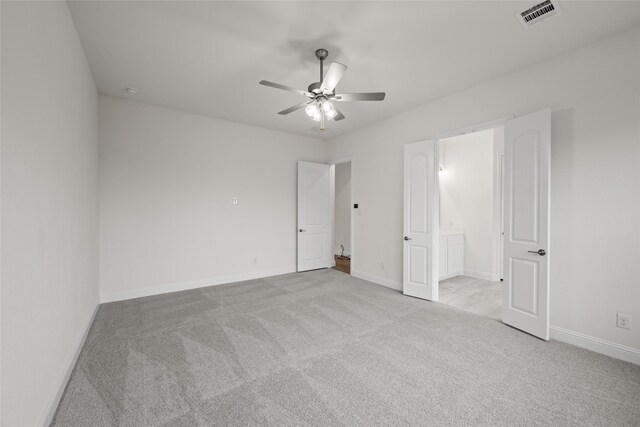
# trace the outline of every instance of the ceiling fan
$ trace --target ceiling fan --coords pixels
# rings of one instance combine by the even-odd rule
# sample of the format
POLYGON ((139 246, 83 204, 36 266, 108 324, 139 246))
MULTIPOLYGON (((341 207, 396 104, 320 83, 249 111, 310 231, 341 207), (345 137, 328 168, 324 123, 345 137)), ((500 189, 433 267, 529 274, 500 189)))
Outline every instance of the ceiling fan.
POLYGON ((259 82, 259 84, 299 94, 305 96, 310 99, 279 112, 278 114, 285 115, 290 113, 299 109, 305 108, 306 114, 314 120, 320 122, 320 130, 325 130, 325 119, 337 121, 344 119, 345 117, 335 105, 335 102, 356 101, 383 101, 385 97, 385 92, 363 93, 336 94, 335 89, 347 68, 347 66, 338 62, 331 63, 325 76, 323 72, 323 63, 329 52, 325 49, 316 49, 315 54, 320 63, 320 82, 315 82, 309 85, 307 91, 263 80, 259 82))

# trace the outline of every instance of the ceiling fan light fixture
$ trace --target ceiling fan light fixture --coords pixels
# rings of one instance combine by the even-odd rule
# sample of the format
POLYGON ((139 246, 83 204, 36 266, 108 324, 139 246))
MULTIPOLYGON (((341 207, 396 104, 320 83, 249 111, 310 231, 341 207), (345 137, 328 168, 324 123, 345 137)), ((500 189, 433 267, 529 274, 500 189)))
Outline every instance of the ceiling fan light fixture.
POLYGON ((305 112, 308 116, 313 118, 314 116, 319 115, 320 112, 317 103, 314 103, 316 102, 310 104, 305 108, 305 112))
POLYGON ((336 110, 330 102, 326 101, 323 105, 323 111, 326 117, 330 119, 333 119, 337 114, 336 110))

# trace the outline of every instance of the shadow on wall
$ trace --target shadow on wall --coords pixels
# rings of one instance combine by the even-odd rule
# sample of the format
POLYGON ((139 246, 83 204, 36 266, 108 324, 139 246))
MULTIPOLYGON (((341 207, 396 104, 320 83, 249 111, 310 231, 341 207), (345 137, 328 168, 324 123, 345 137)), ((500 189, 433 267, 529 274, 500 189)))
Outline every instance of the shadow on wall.
MULTIPOLYGON (((575 113, 573 108, 552 112, 551 129, 551 194, 550 207, 551 211, 550 232, 550 250, 564 254, 562 265, 551 262, 550 267, 550 301, 566 301, 570 307, 574 293, 564 287, 565 294, 560 298, 553 294, 559 289, 553 285, 554 280, 569 284, 578 283, 573 276, 574 256, 571 226, 573 216, 574 196, 574 178, 575 140, 575 113)), ((550 304, 551 317, 555 323, 568 324, 568 320, 563 319, 557 320, 563 316, 562 312, 570 312, 569 307, 565 304, 561 311, 554 311, 554 304, 550 304)))

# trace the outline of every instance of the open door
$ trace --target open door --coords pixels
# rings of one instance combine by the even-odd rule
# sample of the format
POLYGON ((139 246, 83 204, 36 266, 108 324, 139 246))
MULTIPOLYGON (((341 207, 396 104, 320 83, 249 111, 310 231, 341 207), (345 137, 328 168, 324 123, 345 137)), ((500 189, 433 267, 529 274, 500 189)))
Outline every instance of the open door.
POLYGON ((436 246, 438 230, 435 201, 436 170, 435 163, 435 143, 430 141, 415 143, 404 145, 404 223, 403 276, 403 293, 410 296, 437 301, 438 293, 436 246))
POLYGON ((504 268, 504 277, 503 322, 545 340, 549 340, 549 225, 551 113, 548 109, 511 120, 505 124, 505 157, 504 268))
POLYGON ((330 219, 330 180, 329 176, 330 166, 325 164, 298 161, 298 167, 297 248, 297 272, 330 267, 330 242, 331 238, 330 219))

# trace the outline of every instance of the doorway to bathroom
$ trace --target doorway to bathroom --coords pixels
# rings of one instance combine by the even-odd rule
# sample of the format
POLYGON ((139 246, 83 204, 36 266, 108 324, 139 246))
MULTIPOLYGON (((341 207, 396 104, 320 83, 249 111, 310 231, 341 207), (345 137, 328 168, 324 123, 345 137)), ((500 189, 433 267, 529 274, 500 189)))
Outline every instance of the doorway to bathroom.
POLYGON ((503 244, 503 178, 504 156, 504 126, 499 126, 439 140, 437 146, 439 165, 437 194, 439 198, 438 270, 439 302, 497 320, 502 320, 503 278, 502 258, 503 244))
MULTIPOLYGON (((487 129, 493 129, 494 137, 504 126, 504 155, 501 191, 494 191, 493 204, 499 203, 503 207, 492 212, 502 212, 502 221, 496 214, 494 221, 503 223, 503 227, 493 226, 495 239, 500 239, 502 256, 498 256, 497 242, 492 251, 495 265, 500 265, 498 259, 503 258, 503 284, 502 322, 545 340, 549 340, 549 292, 550 192, 551 110, 547 108, 521 116, 501 119, 441 135, 433 139, 404 144, 403 249, 403 294, 439 302, 440 279, 445 280, 452 277, 441 276, 439 270, 442 261, 439 257, 441 239, 440 234, 440 157, 438 148, 446 139, 487 129)), ((465 258, 468 251, 463 246, 467 240, 467 226, 463 225, 456 230, 443 230, 447 246, 447 276, 468 274, 474 270, 465 258), (448 239, 454 234, 463 237, 448 239)), ((451 158, 445 147, 442 169, 445 174, 454 170, 451 158)), ((476 217, 479 206, 472 204, 470 209, 476 217)), ((456 229, 456 223, 448 223, 445 217, 444 224, 456 229)), ((498 144, 492 144, 497 156, 498 144)))

